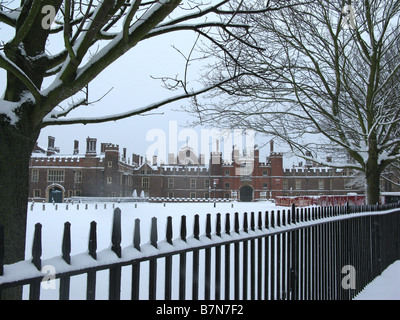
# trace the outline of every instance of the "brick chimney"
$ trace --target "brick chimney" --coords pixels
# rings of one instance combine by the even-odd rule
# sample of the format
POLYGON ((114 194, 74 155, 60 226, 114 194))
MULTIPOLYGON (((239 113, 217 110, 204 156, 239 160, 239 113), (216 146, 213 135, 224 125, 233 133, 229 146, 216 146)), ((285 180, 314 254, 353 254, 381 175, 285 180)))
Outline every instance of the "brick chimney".
POLYGON ((73 154, 75 155, 79 154, 79 142, 78 140, 74 140, 74 145, 73 154))
POLYGON ((127 148, 123 148, 123 154, 122 161, 125 162, 126 162, 126 158, 127 160, 126 156, 127 152, 127 148))
POLYGON ((94 138, 87 137, 86 142, 86 156, 96 156, 96 148, 97 140, 98 139, 94 138))
POLYGON ((56 147, 55 146, 55 138, 51 136, 48 136, 48 141, 47 156, 53 155, 60 152, 60 149, 56 147))

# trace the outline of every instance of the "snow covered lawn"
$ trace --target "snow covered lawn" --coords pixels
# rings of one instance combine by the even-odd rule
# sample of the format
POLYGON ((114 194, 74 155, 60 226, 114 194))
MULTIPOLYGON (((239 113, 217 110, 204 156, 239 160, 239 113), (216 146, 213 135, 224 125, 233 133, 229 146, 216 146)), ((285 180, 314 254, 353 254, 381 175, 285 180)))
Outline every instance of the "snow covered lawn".
POLYGON ((58 204, 56 211, 54 204, 45 203, 45 210, 42 210, 42 204, 38 203, 34 204, 32 212, 29 203, 28 214, 26 249, 26 259, 30 259, 33 237, 34 225, 38 222, 42 224, 42 260, 61 255, 61 247, 64 224, 68 220, 71 224, 71 255, 87 252, 90 225, 91 221, 97 221, 97 251, 103 250, 111 246, 111 231, 113 215, 113 206, 121 208, 122 230, 122 247, 131 245, 133 240, 134 221, 139 217, 141 228, 141 244, 149 242, 150 226, 152 217, 158 217, 158 240, 161 241, 165 239, 167 216, 173 216, 173 238, 178 238, 180 234, 181 215, 187 215, 187 229, 188 237, 192 235, 194 218, 197 213, 200 217, 200 235, 205 233, 206 214, 211 213, 213 217, 212 224, 212 233, 215 229, 215 213, 222 213, 222 226, 224 226, 225 214, 231 212, 231 226, 233 230, 233 215, 236 211, 240 213, 253 211, 257 213, 260 211, 286 209, 290 208, 276 207, 272 202, 244 203, 237 202, 231 203, 217 203, 215 209, 213 203, 166 203, 164 208, 163 203, 152 203, 138 202, 136 209, 134 203, 106 203, 106 209, 103 202, 95 210, 95 204, 89 203, 86 210, 84 204, 69 204, 66 210, 66 204, 58 204))
MULTIPOLYGON (((32 211, 30 204, 28 208, 27 238, 26 245, 26 259, 30 261, 33 238, 34 225, 39 221, 42 225, 42 260, 60 256, 64 224, 68 220, 71 224, 71 256, 88 252, 89 229, 91 221, 97 221, 97 252, 111 247, 111 229, 113 217, 113 203, 107 203, 104 209, 104 203, 98 204, 96 208, 94 203, 89 203, 86 210, 85 204, 73 205, 60 204, 56 206, 46 203, 44 211, 41 203, 35 203, 32 211)), ((173 216, 173 239, 179 238, 180 231, 181 215, 187 215, 187 236, 191 237, 193 233, 194 215, 200 214, 200 235, 205 234, 206 213, 212 213, 212 233, 214 233, 216 213, 221 213, 221 224, 224 231, 225 213, 231 213, 231 229, 233 229, 233 213, 254 212, 255 213, 288 208, 277 207, 272 203, 267 202, 253 203, 218 203, 214 209, 214 203, 166 203, 164 208, 163 203, 137 203, 135 208, 135 203, 115 203, 114 206, 121 208, 122 230, 122 248, 132 246, 134 222, 137 217, 141 220, 141 245, 149 243, 150 226, 152 217, 158 217, 158 241, 165 241, 167 216, 173 216)), ((397 261, 388 268, 354 299, 359 300, 400 300, 400 261, 397 261)), ((71 277, 71 299, 86 299, 86 275, 71 277)), ((96 299, 108 299, 108 271, 97 271, 96 299)), ((122 279, 121 298, 126 300, 130 298, 131 269, 127 267, 122 267, 122 279)), ((140 299, 147 299, 148 263, 141 263, 141 270, 140 299)), ((55 280, 50 289, 41 288, 41 299, 58 299, 59 280, 55 280)), ((163 259, 159 259, 157 277, 161 284, 164 280, 164 266, 163 259)), ((173 299, 177 299, 176 292, 178 280, 177 275, 173 275, 173 299)), ((188 256, 188 283, 191 266, 191 252, 188 256)), ((29 287, 24 287, 24 298, 27 299, 29 294, 29 287)), ((156 299, 164 299, 161 287, 156 299)), ((174 270, 179 269, 178 259, 174 259, 174 270)), ((200 264, 204 262, 204 256, 200 256, 200 264)), ((200 283, 204 280, 200 274, 200 283)), ((191 298, 189 292, 187 298, 191 298)))
POLYGON ((361 293, 356 296, 354 300, 400 300, 400 261, 397 261, 391 265, 379 276, 366 287, 361 293))
MULTIPOLYGON (((85 209, 86 204, 69 204, 67 209, 67 204, 57 204, 57 211, 55 205, 46 203, 44 211, 42 203, 35 203, 32 211, 29 203, 28 214, 26 249, 25 256, 27 260, 31 259, 31 251, 33 240, 34 225, 38 222, 42 224, 42 260, 48 259, 61 255, 61 248, 64 224, 68 220, 71 224, 71 256, 83 253, 88 251, 89 230, 91 221, 97 221, 97 252, 111 247, 111 236, 113 216, 113 204, 108 202, 105 209, 103 203, 99 203, 96 210, 95 203, 89 203, 87 209, 85 209)), ((212 233, 214 233, 216 213, 221 213, 221 224, 224 231, 226 212, 231 214, 231 227, 233 231, 234 213, 266 211, 284 209, 276 206, 270 202, 246 203, 217 203, 215 209, 213 203, 165 203, 148 203, 140 202, 136 203, 115 203, 114 206, 121 208, 122 241, 121 248, 132 246, 134 225, 135 219, 140 218, 141 244, 150 243, 150 229, 152 217, 157 217, 158 231, 158 241, 164 241, 166 237, 166 224, 168 215, 173 217, 173 239, 179 238, 180 232, 181 216, 185 214, 187 223, 187 236, 191 237, 193 233, 194 217, 198 213, 200 217, 200 235, 205 234, 206 217, 207 213, 212 213, 212 233)), ((72 277, 70 299, 86 299, 86 275, 72 277)), ((97 271, 96 299, 108 299, 108 271, 97 271)), ((131 269, 127 267, 122 267, 122 279, 121 298, 126 300, 130 298, 131 269)), ((148 263, 141 263, 141 299, 147 299, 148 263)), ((47 290, 41 289, 41 299, 58 299, 58 279, 56 285, 51 287, 56 290, 47 290)), ((157 279, 163 284, 163 259, 158 264, 157 279)), ((28 298, 29 291, 27 286, 24 291, 24 298, 28 298)), ((161 288, 156 297, 162 300, 163 294, 161 288)), ((178 259, 174 259, 174 269, 178 269, 178 259)), ((177 284, 179 279, 173 279, 172 283, 177 284)), ((205 257, 200 256, 200 265, 205 257)), ((192 266, 188 262, 188 272, 192 266)), ((188 260, 191 261, 191 254, 188 254, 188 260)), ((239 224, 242 225, 242 218, 239 224)))

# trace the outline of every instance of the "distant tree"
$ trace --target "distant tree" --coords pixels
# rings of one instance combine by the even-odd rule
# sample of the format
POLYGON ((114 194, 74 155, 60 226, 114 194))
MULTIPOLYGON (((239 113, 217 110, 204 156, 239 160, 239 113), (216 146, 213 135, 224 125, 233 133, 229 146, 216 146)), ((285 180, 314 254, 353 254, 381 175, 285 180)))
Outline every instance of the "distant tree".
POLYGON ((365 186, 368 203, 373 204, 378 203, 380 191, 379 183, 382 172, 393 162, 400 158, 400 92, 399 88, 400 60, 400 40, 399 25, 400 1, 390 0, 338 1, 317 0, 305 4, 255 16, 237 17, 235 23, 244 23, 254 26, 251 30, 253 46, 242 46, 235 37, 230 39, 229 54, 210 48, 208 52, 216 57, 217 61, 206 76, 209 82, 213 83, 223 75, 242 75, 234 81, 220 86, 208 97, 216 99, 201 101, 195 100, 189 109, 193 113, 198 115, 198 124, 224 123, 228 126, 252 128, 259 132, 274 136, 288 143, 295 154, 325 165, 350 168, 361 172, 365 179, 365 186), (342 155, 351 157, 351 162, 339 160, 329 163, 316 157, 315 150, 328 150, 334 154, 338 149, 342 155), (307 156, 307 151, 314 151, 313 158, 307 156))
MULTIPOLYGON (((4 93, 0 102, 0 222, 5 228, 5 263, 10 264, 24 259, 26 219, 27 212, 29 164, 31 153, 42 128, 47 126, 80 123, 97 123, 121 119, 147 112, 169 103, 201 94, 231 79, 227 77, 209 86, 195 90, 188 88, 185 82, 174 79, 180 86, 182 93, 162 101, 154 101, 143 107, 136 107, 122 114, 116 114, 111 111, 109 116, 98 117, 95 113, 90 118, 73 118, 70 112, 88 104, 88 84, 115 61, 142 41, 180 31, 193 31, 211 42, 216 34, 233 35, 232 30, 236 28, 247 30, 247 25, 234 23, 232 19, 236 16, 252 14, 253 10, 242 10, 240 1, 223 0, 206 3, 201 1, 161 0, 154 1, 128 0, 103 1, 83 0, 21 0, 18 7, 14 1, 1 0, 0 5, 0 22, 5 26, 13 28, 15 32, 9 41, 2 43, 0 55, 0 67, 6 71, 6 83, 3 83, 4 93), (55 54, 49 54, 50 49, 58 40, 63 44, 55 54)), ((290 1, 267 1, 255 11, 259 13, 274 10, 290 1)), ((20 298, 20 292, 15 294, 20 298)), ((7 298, 13 298, 11 293, 7 298)))

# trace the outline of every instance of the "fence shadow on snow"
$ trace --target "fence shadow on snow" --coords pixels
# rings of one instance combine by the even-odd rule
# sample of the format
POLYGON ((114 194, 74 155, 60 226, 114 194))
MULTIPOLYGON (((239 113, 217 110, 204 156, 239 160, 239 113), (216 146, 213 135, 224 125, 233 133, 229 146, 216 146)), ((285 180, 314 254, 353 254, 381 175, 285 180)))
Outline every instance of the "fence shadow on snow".
MULTIPOLYGON (((108 270, 108 298, 114 300, 121 299, 121 269, 127 266, 131 269, 130 299, 139 299, 140 290, 146 290, 145 295, 147 299, 201 299, 228 300, 232 299, 299 300, 350 300, 386 268, 400 257, 399 236, 399 210, 397 205, 381 206, 362 206, 291 208, 287 210, 226 214, 222 225, 221 214, 217 214, 212 227, 212 217, 209 213, 206 218, 205 233, 200 235, 200 215, 195 215, 192 235, 188 236, 186 216, 181 217, 180 233, 177 239, 173 237, 172 218, 168 216, 166 226, 166 239, 158 241, 157 218, 152 218, 149 242, 142 243, 139 218, 135 220, 132 243, 129 247, 121 248, 121 212, 119 208, 114 209, 112 232, 112 246, 108 249, 97 252, 96 221, 90 224, 88 252, 71 257, 71 242, 70 223, 65 221, 61 252, 62 256, 41 261, 41 226, 38 222, 35 227, 31 261, 24 261, 11 265, 3 265, 0 257, 0 296, 3 289, 29 284, 29 299, 39 299, 42 281, 50 280, 42 274, 43 266, 53 265, 55 272, 50 277, 59 279, 59 300, 70 299, 70 277, 86 274, 86 299, 91 300, 96 298, 97 271, 108 270), (148 263, 145 289, 140 285, 141 265, 148 263), (158 277, 161 264, 164 275, 162 280, 158 277), (173 283, 173 273, 178 280, 173 283)), ((4 228, 0 227, 0 255, 4 250, 4 228)))

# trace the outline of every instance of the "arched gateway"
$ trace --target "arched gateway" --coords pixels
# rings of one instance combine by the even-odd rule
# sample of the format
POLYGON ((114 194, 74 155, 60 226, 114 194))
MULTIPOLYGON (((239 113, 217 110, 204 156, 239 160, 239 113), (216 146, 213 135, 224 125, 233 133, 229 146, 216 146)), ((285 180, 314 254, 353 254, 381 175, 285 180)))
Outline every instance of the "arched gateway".
POLYGON ((253 199, 253 188, 249 185, 245 185, 240 188, 240 201, 245 202, 251 202, 253 199))
POLYGON ((46 188, 47 201, 51 203, 51 202, 58 203, 62 203, 64 199, 64 194, 65 190, 61 185, 57 184, 53 184, 49 186, 46 188))

